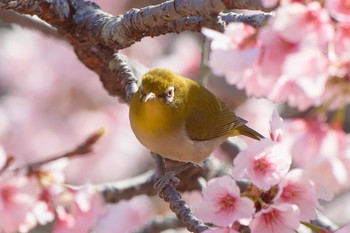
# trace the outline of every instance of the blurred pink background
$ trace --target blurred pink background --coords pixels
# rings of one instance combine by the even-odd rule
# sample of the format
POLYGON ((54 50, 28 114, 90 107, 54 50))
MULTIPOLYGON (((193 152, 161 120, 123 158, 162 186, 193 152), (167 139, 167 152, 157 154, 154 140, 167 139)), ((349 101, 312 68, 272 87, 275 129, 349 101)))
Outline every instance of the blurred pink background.
MULTIPOLYGON (((102 86, 96 74, 83 65, 77 58, 71 46, 66 42, 46 36, 39 32, 21 28, 16 25, 0 25, 0 142, 7 153, 15 157, 15 165, 19 166, 68 151, 84 141, 91 133, 103 127, 107 132, 95 146, 95 151, 89 155, 72 159, 64 169, 66 177, 66 183, 73 184, 98 183, 119 180, 139 174, 154 167, 148 151, 137 141, 130 128, 128 117, 128 106, 109 96, 102 86)), ((155 38, 146 38, 121 52, 148 67, 164 67, 188 77, 196 79, 200 65, 204 37, 198 33, 185 32, 179 35, 172 34, 155 38)), ((160 207, 161 200, 144 197, 138 197, 128 202, 122 202, 117 205, 110 205, 109 213, 97 226, 98 232, 107 232, 111 227, 121 229, 113 232, 129 232, 131 228, 144 224, 155 214, 168 211, 167 207, 160 207)), ((237 110, 237 114, 249 121, 248 125, 255 128, 264 135, 268 135, 268 123, 274 105, 264 100, 251 99, 243 104, 244 96, 233 87, 226 84, 224 79, 210 77, 206 82, 209 88, 232 107, 242 104, 237 110)), ((153 3, 157 5, 157 1, 133 1, 129 0, 111 1, 96 1, 102 9, 114 15, 121 14, 134 7, 141 7, 153 3)), ((222 152, 218 149, 214 154, 220 157, 222 152)))

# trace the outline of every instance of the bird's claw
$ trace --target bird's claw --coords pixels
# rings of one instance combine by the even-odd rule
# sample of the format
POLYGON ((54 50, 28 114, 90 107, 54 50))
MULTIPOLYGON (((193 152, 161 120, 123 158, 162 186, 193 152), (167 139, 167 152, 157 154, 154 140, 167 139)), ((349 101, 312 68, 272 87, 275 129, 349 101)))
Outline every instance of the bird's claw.
POLYGON ((174 171, 167 171, 169 172, 165 172, 164 175, 161 176, 156 178, 154 186, 157 191, 158 196, 167 185, 171 185, 176 188, 180 182, 179 178, 176 177, 176 174, 178 174, 174 171))

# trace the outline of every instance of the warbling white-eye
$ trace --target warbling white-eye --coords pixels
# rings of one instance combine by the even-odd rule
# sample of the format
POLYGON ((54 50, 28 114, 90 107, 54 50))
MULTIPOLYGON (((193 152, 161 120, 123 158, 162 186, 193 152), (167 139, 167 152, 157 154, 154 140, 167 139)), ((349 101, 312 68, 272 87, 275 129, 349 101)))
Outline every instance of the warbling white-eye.
POLYGON ((212 151, 229 137, 239 135, 243 135, 258 140, 264 137, 244 124, 248 122, 237 116, 230 108, 207 89, 194 81, 183 77, 167 69, 152 69, 143 76, 141 85, 138 91, 133 96, 131 101, 129 115, 132 129, 137 138, 142 144, 153 152, 171 160, 195 163, 198 163, 208 158, 212 151))

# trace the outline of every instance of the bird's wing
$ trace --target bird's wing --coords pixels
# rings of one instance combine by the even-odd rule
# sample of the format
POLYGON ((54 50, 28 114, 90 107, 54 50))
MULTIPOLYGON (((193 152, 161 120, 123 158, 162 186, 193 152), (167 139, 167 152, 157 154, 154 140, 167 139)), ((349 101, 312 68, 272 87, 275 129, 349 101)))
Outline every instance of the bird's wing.
POLYGON ((190 139, 198 141, 208 140, 226 135, 230 135, 233 130, 247 123, 244 119, 237 117, 229 107, 210 92, 203 87, 199 85, 191 88, 194 89, 198 88, 203 90, 191 90, 189 93, 187 107, 193 109, 189 109, 185 112, 191 112, 186 118, 186 122, 185 126, 186 132, 190 139), (203 93, 199 96, 198 93, 203 93))

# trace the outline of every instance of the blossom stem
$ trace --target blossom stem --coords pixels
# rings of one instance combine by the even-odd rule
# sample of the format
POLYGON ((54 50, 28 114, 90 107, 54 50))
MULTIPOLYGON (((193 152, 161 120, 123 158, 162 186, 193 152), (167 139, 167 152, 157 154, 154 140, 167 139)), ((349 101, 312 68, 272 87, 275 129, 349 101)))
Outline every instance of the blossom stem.
POLYGON ((341 107, 337 109, 333 118, 331 122, 331 126, 332 124, 333 128, 338 129, 342 129, 343 127, 344 122, 345 118, 345 113, 346 115, 345 108, 343 107, 341 107))
POLYGON ((324 232, 324 229, 321 227, 315 225, 311 223, 301 221, 301 225, 302 224, 307 227, 311 230, 315 232, 320 233, 324 232))

